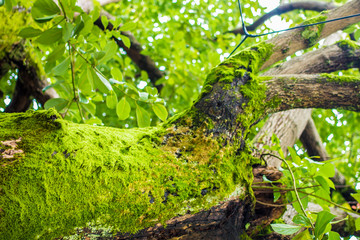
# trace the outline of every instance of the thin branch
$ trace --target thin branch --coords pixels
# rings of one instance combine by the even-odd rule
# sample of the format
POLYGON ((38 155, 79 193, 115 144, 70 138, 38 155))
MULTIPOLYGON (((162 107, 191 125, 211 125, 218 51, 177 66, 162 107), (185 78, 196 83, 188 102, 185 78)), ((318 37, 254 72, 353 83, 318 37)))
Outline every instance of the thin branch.
MULTIPOLYGON (((156 81, 164 76, 164 72, 160 71, 156 66, 155 62, 149 56, 141 54, 141 52, 143 49, 141 45, 131 33, 132 32, 121 32, 122 35, 126 36, 130 39, 131 45, 129 49, 123 42, 123 41, 117 38, 113 37, 114 41, 116 42, 118 46, 124 49, 127 53, 127 54, 138 67, 142 70, 146 71, 152 84, 157 88, 158 92, 160 92, 162 88, 162 85, 156 85, 156 81)), ((93 23, 98 27, 103 30, 105 29, 101 21, 101 18, 99 18, 93 23)), ((110 21, 106 29, 111 31, 114 27, 110 21)))
MULTIPOLYGON (((335 5, 331 3, 320 2, 314 1, 307 1, 301 2, 303 1, 299 2, 296 2, 284 4, 279 6, 273 10, 266 14, 262 16, 252 24, 245 28, 249 31, 253 31, 265 22, 265 21, 274 16, 279 15, 295 10, 308 10, 321 12, 322 11, 331 9, 335 8, 335 5)), ((232 33, 236 35, 239 34, 244 34, 243 28, 242 27, 229 31, 225 33, 232 33)))
POLYGON ((315 229, 315 227, 313 223, 309 217, 308 216, 301 201, 301 199, 298 193, 299 191, 297 190, 295 177, 292 171, 290 166, 285 159, 281 158, 276 155, 269 153, 267 154, 263 154, 265 155, 269 155, 278 159, 282 161, 286 166, 289 171, 290 174, 293 182, 292 185, 293 183, 294 192, 299 205, 304 215, 305 216, 307 217, 310 223, 312 228, 315 229))

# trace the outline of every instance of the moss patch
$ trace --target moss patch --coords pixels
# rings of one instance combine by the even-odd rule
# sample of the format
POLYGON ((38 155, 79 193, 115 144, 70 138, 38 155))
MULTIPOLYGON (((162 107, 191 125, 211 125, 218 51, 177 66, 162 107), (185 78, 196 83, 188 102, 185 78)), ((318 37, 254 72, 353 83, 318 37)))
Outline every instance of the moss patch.
MULTIPOLYGON (((249 167, 243 156, 234 156, 232 147, 222 147, 217 140, 203 134, 202 130, 192 132, 187 129, 166 129, 162 127, 126 130, 75 124, 62 120, 54 110, 0 115, 0 141, 19 140, 15 149, 24 151, 15 156, 17 161, 0 165, 0 235, 5 239, 50 239, 71 233, 75 227, 85 226, 89 222, 93 221, 104 226, 111 226, 123 232, 134 232, 140 229, 151 226, 159 222, 163 223, 170 218, 186 212, 209 208, 230 194, 238 184, 251 183, 251 171, 243 170, 249 167)), ((240 194, 246 194, 243 188, 240 194)))
POLYGON ((353 82, 357 82, 359 81, 359 77, 358 76, 354 76, 346 75, 340 76, 336 74, 333 74, 323 73, 319 75, 323 77, 329 82, 347 83, 353 82))
POLYGON ((218 82, 231 83, 235 77, 242 77, 246 71, 254 73, 257 73, 262 65, 270 56, 273 50, 272 49, 273 45, 263 42, 254 46, 247 48, 230 58, 224 61, 214 68, 213 68, 205 81, 203 90, 205 93, 209 90, 206 86, 211 86, 218 82))
MULTIPOLYGON (((308 46, 309 47, 310 47, 314 46, 317 42, 321 35, 322 30, 324 26, 324 24, 317 24, 319 25, 315 25, 306 27, 305 28, 302 32, 301 35, 305 40, 308 46)), ((325 13, 326 12, 322 12, 321 14, 304 22, 303 25, 312 24, 324 21, 328 18, 324 15, 325 13)))
POLYGON ((347 51, 353 51, 357 49, 359 49, 360 46, 354 41, 348 40, 341 40, 336 43, 342 50, 347 51))

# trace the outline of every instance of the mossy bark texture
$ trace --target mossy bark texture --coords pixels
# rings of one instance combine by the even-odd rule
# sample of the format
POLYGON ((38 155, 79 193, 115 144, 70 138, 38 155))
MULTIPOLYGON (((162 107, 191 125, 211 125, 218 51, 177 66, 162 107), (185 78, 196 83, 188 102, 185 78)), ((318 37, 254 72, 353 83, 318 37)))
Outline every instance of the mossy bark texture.
POLYGON ((161 126, 152 128, 125 130, 76 124, 65 121, 53 110, 0 115, 0 146, 1 150, 0 169, 0 209, 0 239, 31 239, 35 238, 48 239, 70 233, 76 227, 83 226, 92 221, 98 224, 113 226, 115 230, 133 233, 139 230, 165 221, 180 214, 193 213, 203 209, 207 209, 232 195, 240 198, 251 197, 252 168, 253 160, 250 149, 246 146, 246 136, 250 127, 264 114, 267 104, 265 93, 266 89, 255 76, 258 67, 271 53, 271 46, 260 44, 223 63, 210 74, 206 84, 208 88, 190 110, 173 118, 161 126))

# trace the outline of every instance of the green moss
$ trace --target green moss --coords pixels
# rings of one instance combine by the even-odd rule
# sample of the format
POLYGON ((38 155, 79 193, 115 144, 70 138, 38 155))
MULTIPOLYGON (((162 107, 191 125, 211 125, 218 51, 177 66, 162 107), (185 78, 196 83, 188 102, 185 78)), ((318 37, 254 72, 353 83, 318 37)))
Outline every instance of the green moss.
POLYGON ((2 23, 0 26, 0 59, 4 57, 6 53, 11 52, 12 46, 15 43, 19 42, 22 39, 18 35, 20 28, 29 24, 31 17, 26 11, 14 11, 8 12, 5 7, 0 7, 0 19, 2 19, 2 23))
POLYGON ((360 81, 358 76, 353 76, 345 75, 341 76, 334 74, 323 73, 319 75, 325 78, 326 80, 330 82, 347 83, 352 82, 356 82, 360 81))
POLYGON ((342 50, 347 51, 353 51, 357 49, 359 49, 360 46, 354 41, 348 40, 341 40, 336 43, 342 50))
MULTIPOLYGON (((302 32, 301 34, 302 36, 305 40, 309 48, 315 45, 321 35, 322 30, 324 26, 324 24, 318 24, 320 25, 315 25, 306 27, 302 32)), ((325 13, 326 12, 322 12, 321 14, 315 17, 308 20, 303 23, 304 25, 316 23, 324 21, 328 18, 324 15, 325 13)))
MULTIPOLYGON (((216 139, 204 134, 203 128, 196 131, 184 127, 167 129, 163 127, 125 130, 76 124, 62 120, 54 110, 0 115, 0 142, 22 138, 15 149, 24 151, 12 159, 2 160, 0 167, 0 239, 50 239, 71 233, 75 227, 85 226, 89 222, 93 221, 104 226, 112 226, 114 230, 120 230, 124 232, 131 232, 160 223, 189 210, 193 212, 210 207, 226 197, 239 185, 244 186, 251 184, 251 167, 245 159, 249 159, 247 151, 235 156, 233 146, 225 147, 216 139)), ((246 192, 242 188, 238 193, 240 197, 246 192)))
POLYGON ((235 77, 241 77, 247 72, 251 72, 255 73, 258 72, 263 63, 271 56, 272 50, 273 45, 263 42, 252 47, 245 49, 232 57, 226 60, 221 63, 216 67, 212 69, 205 81, 203 90, 202 94, 208 93, 206 86, 210 85, 211 86, 218 82, 229 83, 233 81, 235 77))

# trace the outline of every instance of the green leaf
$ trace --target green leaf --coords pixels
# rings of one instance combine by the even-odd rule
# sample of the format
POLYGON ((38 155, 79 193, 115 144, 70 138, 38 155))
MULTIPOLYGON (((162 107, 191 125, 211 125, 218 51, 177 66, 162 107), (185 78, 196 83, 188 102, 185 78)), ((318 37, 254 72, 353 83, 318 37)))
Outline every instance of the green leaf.
POLYGON ((44 105, 44 107, 46 110, 54 107, 57 111, 61 111, 63 109, 68 105, 69 101, 65 99, 61 98, 51 98, 53 99, 49 99, 44 105))
POLYGON ((155 96, 157 93, 158 95, 158 90, 156 88, 148 86, 146 86, 145 89, 145 91, 149 93, 150 95, 155 96))
POLYGON ((105 51, 105 55, 101 60, 101 62, 105 62, 111 59, 116 54, 118 50, 118 45, 114 42, 116 41, 108 41, 108 42, 104 48, 103 50, 105 51))
POLYGON ((160 104, 154 104, 153 103, 152 108, 154 112, 162 121, 166 121, 168 114, 167 110, 164 105, 160 104))
POLYGON ((359 204, 360 202, 360 193, 352 193, 351 195, 359 204))
POLYGON ((360 229, 360 218, 357 218, 355 221, 356 232, 357 231, 359 231, 360 229))
POLYGON ((141 78, 143 81, 147 81, 148 79, 148 73, 147 72, 142 70, 141 73, 141 78))
POLYGON ((68 19, 73 19, 75 6, 76 2, 76 0, 61 0, 62 5, 68 19))
POLYGON ((91 10, 92 16, 92 21, 95 22, 100 16, 100 10, 99 6, 96 5, 93 10, 92 12, 91 10))
POLYGON ((84 110, 92 115, 95 115, 96 111, 96 105, 93 103, 89 101, 89 103, 88 104, 80 103, 81 104, 81 108, 84 109, 84 110))
POLYGON ((339 233, 331 231, 329 233, 328 240, 340 240, 341 239, 341 235, 340 237, 339 233))
POLYGON ((315 179, 321 186, 326 192, 330 193, 330 189, 328 184, 326 180, 323 176, 319 175, 320 176, 316 176, 315 179))
POLYGON ((112 68, 111 70, 111 74, 113 77, 115 79, 120 82, 122 82, 123 78, 123 76, 119 68, 112 68))
POLYGON ((312 239, 312 238, 308 230, 306 230, 304 231, 299 234, 298 234, 293 238, 291 239, 294 240, 307 240, 312 239))
POLYGON ((285 235, 291 235, 295 233, 301 229, 302 228, 301 226, 297 226, 286 224, 270 224, 274 231, 280 234, 285 235))
POLYGON ((102 15, 101 17, 101 21, 104 27, 104 29, 106 29, 108 25, 109 22, 106 16, 102 15))
POLYGON ((288 150, 291 156, 292 161, 298 164, 300 164, 300 159, 296 152, 294 148, 290 147, 288 147, 288 150))
POLYGON ((141 128, 150 126, 150 117, 148 112, 144 109, 137 105, 136 108, 136 114, 138 126, 141 128))
POLYGON ((333 164, 331 163, 327 163, 321 166, 320 167, 319 172, 318 170, 318 174, 323 176, 326 177, 330 178, 334 176, 335 174, 335 168, 333 164))
POLYGON ((118 103, 116 107, 116 111, 117 115, 120 120, 124 120, 128 118, 130 115, 131 108, 129 103, 127 101, 125 97, 123 97, 118 103))
POLYGON ((79 91, 78 93, 79 97, 79 102, 84 104, 88 104, 89 102, 89 101, 83 93, 79 91))
POLYGON ((314 230, 315 238, 320 238, 325 232, 325 230, 327 226, 335 217, 336 216, 327 211, 322 211, 317 214, 315 229, 314 230))
POLYGON ((64 42, 67 42, 70 38, 72 34, 74 27, 71 23, 67 22, 66 22, 62 30, 62 37, 64 42))
POLYGON ((95 125, 93 124, 100 125, 102 124, 102 122, 99 118, 95 117, 88 119, 85 121, 86 124, 95 125))
POLYGON ((36 0, 31 9, 31 13, 34 20, 43 18, 47 16, 51 16, 56 15, 60 13, 60 8, 56 5, 54 1, 46 0, 36 0))
POLYGON ((96 52, 94 53, 94 57, 96 60, 100 60, 101 59, 105 56, 105 52, 101 51, 100 52, 96 52))
POLYGON ((70 65, 70 58, 68 57, 59 64, 52 69, 52 73, 53 72, 55 76, 63 76, 67 71, 70 65))
POLYGON ((36 29, 32 27, 26 27, 20 30, 22 31, 19 32, 19 36, 25 38, 30 38, 35 37, 41 34, 43 32, 39 29, 36 29))
POLYGON ((94 24, 92 20, 88 15, 84 14, 81 15, 84 21, 84 26, 80 33, 85 36, 86 35, 90 33, 91 32, 94 25, 94 24))
POLYGON ((46 45, 49 45, 54 43, 57 42, 62 39, 62 29, 58 28, 54 28, 47 30, 42 33, 36 40, 38 43, 46 45))
POLYGON ((64 54, 65 50, 65 44, 61 44, 58 46, 47 56, 46 61, 51 62, 51 61, 55 61, 60 58, 64 54))
POLYGON ((56 14, 54 15, 52 15, 43 17, 35 18, 34 20, 39 23, 44 23, 49 21, 53 19, 57 16, 59 15, 56 14))
POLYGON ((90 87, 92 91, 95 90, 95 86, 93 76, 93 68, 89 66, 88 68, 87 66, 87 77, 89 84, 90 82, 90 87))
POLYGON ((94 82, 95 87, 99 89, 100 91, 104 93, 108 93, 109 91, 113 90, 111 85, 109 81, 99 73, 92 69, 92 75, 94 82))
POLYGON ((298 214, 294 216, 293 221, 296 224, 307 226, 311 226, 311 222, 310 222, 309 218, 308 218, 305 216, 301 214, 298 214))
POLYGON ((136 28, 136 24, 133 22, 129 22, 124 24, 120 27, 119 31, 131 31, 135 29, 136 28))
POLYGON ((121 35, 121 39, 126 47, 129 48, 130 48, 131 44, 130 40, 127 36, 121 35))
POLYGON ((85 26, 83 21, 81 20, 80 22, 76 24, 72 32, 72 36, 71 34, 72 37, 76 36, 81 32, 84 27, 85 26))
POLYGON ((106 103, 107 107, 111 109, 115 109, 117 105, 118 102, 116 93, 114 91, 110 91, 110 93, 111 94, 107 95, 106 99, 106 103))
POLYGON ((360 39, 360 29, 357 29, 354 33, 354 37, 356 41, 360 39))
MULTIPOLYGON (((309 198, 306 194, 302 193, 299 193, 300 200, 304 208, 307 208, 308 204, 309 198)), ((302 212, 300 205, 297 201, 293 203, 293 206, 298 213, 302 212)), ((294 192, 291 192, 291 195, 293 200, 297 200, 297 199, 294 192)))
POLYGON ((0 0, 0 6, 3 6, 5 2, 3 1, 5 0, 0 0))

